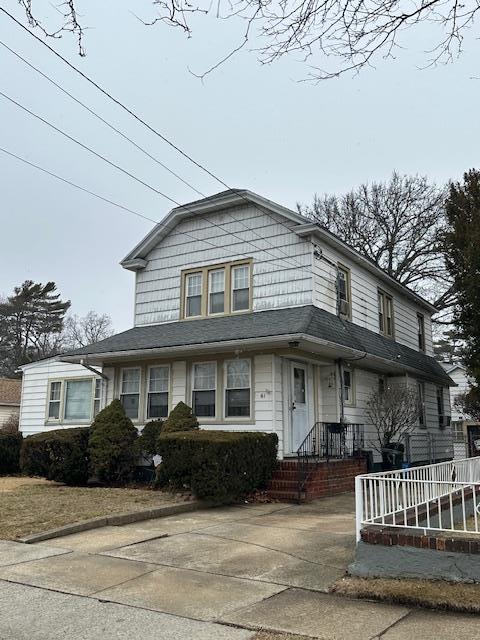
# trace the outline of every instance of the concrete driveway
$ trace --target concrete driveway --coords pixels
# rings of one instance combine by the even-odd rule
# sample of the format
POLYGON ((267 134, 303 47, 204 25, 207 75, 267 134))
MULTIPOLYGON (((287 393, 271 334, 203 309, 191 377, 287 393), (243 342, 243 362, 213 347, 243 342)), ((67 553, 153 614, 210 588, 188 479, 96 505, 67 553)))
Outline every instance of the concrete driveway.
POLYGON ((353 555, 354 545, 353 495, 344 495, 301 506, 278 504, 225 507, 116 527, 105 527, 30 546, 9 542, 0 543, 0 614, 4 605, 9 614, 9 636, 3 626, 7 618, 0 615, 0 638, 64 638, 67 626, 71 638, 121 638, 140 632, 143 640, 170 638, 225 638, 231 640, 244 640, 255 637, 249 629, 264 628, 337 640, 369 640, 373 638, 403 638, 401 627, 408 622, 411 612, 407 608, 339 598, 326 593, 330 585, 343 574, 353 555), (24 602, 15 618, 10 609, 13 597, 17 603, 24 602), (43 633, 39 620, 48 615, 49 605, 52 609, 46 621, 48 632, 43 633), (396 636, 389 635, 394 628, 396 636))

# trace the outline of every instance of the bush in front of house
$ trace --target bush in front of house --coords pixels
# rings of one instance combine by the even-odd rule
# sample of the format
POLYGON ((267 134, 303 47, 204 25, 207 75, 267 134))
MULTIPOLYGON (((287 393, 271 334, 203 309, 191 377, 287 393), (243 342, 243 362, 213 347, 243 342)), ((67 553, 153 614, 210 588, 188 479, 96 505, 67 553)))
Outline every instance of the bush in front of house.
POLYGON ((163 428, 163 433, 172 432, 182 432, 195 430, 199 430, 199 423, 191 408, 183 402, 179 402, 171 412, 167 419, 164 423, 163 428))
POLYGON ((22 435, 18 433, 9 433, 0 431, 0 475, 5 475, 18 473, 20 469, 20 464, 19 464, 22 439, 22 435))
POLYGON ((157 452, 157 441, 164 427, 164 421, 161 419, 156 419, 146 423, 136 443, 137 449, 140 455, 149 456, 154 456, 157 452))
POLYGON ((256 432, 233 432, 200 430, 187 432, 163 433, 158 440, 158 452, 162 457, 162 464, 159 471, 159 483, 174 490, 190 488, 196 497, 216 503, 230 503, 247 495, 256 489, 265 488, 277 464, 277 453, 278 439, 276 435, 256 432))
POLYGON ((74 486, 87 484, 89 469, 89 462, 88 445, 90 428, 86 427, 76 428, 60 429, 32 435, 23 440, 20 457, 20 466, 22 473, 31 476, 37 476, 74 486))
POLYGON ((138 433, 132 422, 125 412, 120 400, 116 399, 97 415, 91 427, 89 440, 90 472, 93 480, 106 484, 124 484, 130 480, 135 469, 138 452, 136 445, 138 433))

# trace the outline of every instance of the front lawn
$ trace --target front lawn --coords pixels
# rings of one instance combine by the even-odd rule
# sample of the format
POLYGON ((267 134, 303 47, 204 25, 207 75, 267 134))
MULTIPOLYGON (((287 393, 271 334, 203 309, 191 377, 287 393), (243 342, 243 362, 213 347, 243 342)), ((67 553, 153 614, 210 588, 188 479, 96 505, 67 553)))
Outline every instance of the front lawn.
POLYGON ((164 503, 174 501, 176 496, 163 492, 146 489, 122 488, 91 488, 67 486, 37 478, 13 477, 0 477, 0 539, 13 539, 87 519, 111 514, 143 510, 150 507, 160 506, 164 503))

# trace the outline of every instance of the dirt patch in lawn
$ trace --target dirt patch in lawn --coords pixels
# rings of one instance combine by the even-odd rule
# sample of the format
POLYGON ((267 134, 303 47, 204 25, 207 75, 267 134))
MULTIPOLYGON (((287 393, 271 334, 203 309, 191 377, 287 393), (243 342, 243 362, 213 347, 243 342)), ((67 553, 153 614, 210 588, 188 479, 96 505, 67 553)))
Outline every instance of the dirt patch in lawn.
POLYGON ((350 597, 390 602, 404 605, 447 610, 459 612, 480 613, 480 584, 452 583, 440 580, 436 581, 412 579, 363 578, 351 577, 345 577, 335 583, 331 590, 337 594, 350 597))
POLYGON ((179 501, 178 496, 148 489, 124 488, 95 488, 69 487, 56 483, 34 478, 2 477, 0 481, 0 539, 14 539, 94 517, 141 510, 162 505, 167 502, 179 501))

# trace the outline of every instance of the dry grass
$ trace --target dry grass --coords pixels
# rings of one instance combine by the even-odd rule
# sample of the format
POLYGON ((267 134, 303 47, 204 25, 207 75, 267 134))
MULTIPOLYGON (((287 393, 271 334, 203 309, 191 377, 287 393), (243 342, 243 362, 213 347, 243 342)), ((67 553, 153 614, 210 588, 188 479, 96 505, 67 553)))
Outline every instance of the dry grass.
POLYGON ((280 633, 275 632, 261 631, 254 636, 253 640, 312 640, 312 638, 310 637, 280 633))
POLYGON ((145 489, 119 488, 93 488, 69 487, 37 478, 4 477, 0 479, 0 539, 13 539, 87 519, 117 513, 141 510, 175 500, 175 496, 161 492, 145 489))
POLYGON ((409 606, 414 606, 462 612, 480 613, 480 584, 452 583, 440 580, 400 579, 347 577, 340 580, 333 586, 332 591, 343 596, 391 602, 409 606))

